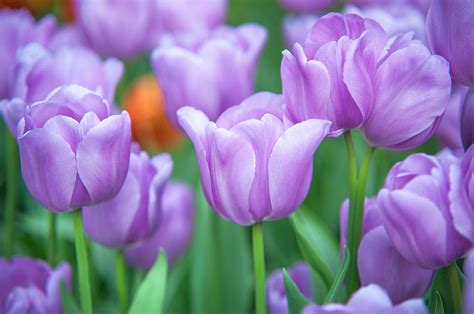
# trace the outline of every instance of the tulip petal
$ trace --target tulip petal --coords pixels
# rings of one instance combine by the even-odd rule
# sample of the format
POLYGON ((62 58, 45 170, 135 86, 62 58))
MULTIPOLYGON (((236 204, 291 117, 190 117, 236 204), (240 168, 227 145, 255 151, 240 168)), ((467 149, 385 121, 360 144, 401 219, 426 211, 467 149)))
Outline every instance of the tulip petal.
POLYGON ((346 306, 352 310, 367 311, 381 311, 392 308, 392 303, 389 297, 384 290, 380 287, 373 284, 368 285, 368 286, 360 288, 349 300, 346 306))
POLYGON ((62 302, 60 290, 61 289, 61 285, 64 281, 65 286, 70 289, 71 287, 71 276, 72 270, 70 265, 66 262, 63 262, 55 268, 52 272, 50 276, 46 285, 46 293, 48 308, 50 313, 59 314, 63 312, 61 306, 62 302))
POLYGON ((113 198, 119 191, 126 177, 129 163, 131 135, 130 120, 129 114, 125 111, 120 115, 114 115, 107 118, 90 130, 78 146, 76 155, 78 172, 81 179, 91 198, 93 204, 113 198))
POLYGON ((58 115, 50 119, 44 124, 43 129, 49 131, 58 135, 62 137, 65 142, 69 144, 72 151, 75 152, 78 144, 81 141, 82 137, 79 130, 79 123, 75 120, 71 118, 66 116, 62 116, 58 115))
POLYGON ((75 156, 69 144, 63 140, 61 136, 46 130, 38 129, 34 129, 26 133, 18 139, 20 153, 22 173, 24 181, 30 192, 43 206, 52 211, 58 212, 62 212, 71 210, 70 203, 72 197, 76 175, 77 173, 75 156))
POLYGON ((120 60, 113 58, 108 58, 103 64, 105 72, 106 80, 105 79, 106 86, 104 86, 105 90, 105 97, 111 104, 114 100, 115 92, 117 85, 121 78, 123 74, 124 68, 124 64, 120 60))
POLYGON ((474 143, 474 90, 470 90, 467 95, 464 102, 462 109, 461 116, 461 133, 462 141, 465 151, 474 143))
POLYGON ((306 196, 311 182, 313 155, 319 145, 329 131, 331 123, 325 120, 310 119, 297 124, 287 129, 274 145, 268 164, 270 197, 272 206, 272 215, 268 218, 277 219, 286 216, 299 206, 306 196))

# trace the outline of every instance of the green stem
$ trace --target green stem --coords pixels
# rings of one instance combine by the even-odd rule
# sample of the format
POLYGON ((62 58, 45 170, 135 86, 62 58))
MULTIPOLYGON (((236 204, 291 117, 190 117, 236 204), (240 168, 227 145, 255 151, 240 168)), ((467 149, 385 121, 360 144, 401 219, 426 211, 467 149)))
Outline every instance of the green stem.
POLYGON ((79 283, 80 297, 82 313, 87 314, 92 314, 91 288, 89 278, 89 266, 88 255, 82 222, 82 214, 80 209, 73 211, 74 229, 75 238, 76 254, 77 265, 78 269, 79 283))
MULTIPOLYGON (((347 131, 344 135, 348 157, 349 179, 349 207, 347 229, 347 247, 352 257, 356 255, 357 248, 357 244, 355 240, 356 227, 357 215, 356 205, 357 183, 357 161, 356 154, 352 138, 351 131, 347 131)), ((358 279, 357 260, 353 258, 349 259, 348 280, 348 286, 356 286, 358 279)))
POLYGON ((348 233, 351 256, 351 266, 348 273, 348 295, 350 295, 359 288, 359 279, 357 265, 357 255, 362 233, 362 228, 364 211, 365 195, 367 181, 370 164, 375 149, 372 147, 368 147, 360 166, 357 182, 357 187, 356 198, 353 215, 348 216, 353 219, 348 221, 351 228, 352 233, 348 233))
POLYGON ((252 227, 252 234, 253 250, 254 260, 255 282, 255 294, 256 310, 256 314, 265 314, 266 312, 265 282, 265 270, 264 247, 263 237, 262 222, 257 222, 252 227))
POLYGON ((6 133, 7 166, 7 174, 6 179, 7 183, 5 205, 6 210, 5 217, 6 221, 5 236, 5 256, 8 258, 12 257, 15 238, 15 212, 17 192, 17 148, 15 140, 7 130, 6 133))
POLYGON ((124 259, 122 250, 116 250, 116 256, 115 260, 116 264, 116 283, 118 291, 120 306, 120 313, 125 314, 128 312, 128 297, 127 284, 126 271, 124 259))
POLYGON ((447 267, 448 274, 451 287, 452 299, 453 300, 454 312, 453 314, 462 314, 462 298, 461 287, 458 274, 457 266, 455 262, 452 263, 452 264, 447 267))
POLYGON ((56 230, 56 225, 57 215, 53 212, 49 212, 48 223, 49 232, 48 237, 48 255, 47 253, 48 263, 52 266, 56 265, 55 264, 56 258, 56 245, 57 241, 56 230))

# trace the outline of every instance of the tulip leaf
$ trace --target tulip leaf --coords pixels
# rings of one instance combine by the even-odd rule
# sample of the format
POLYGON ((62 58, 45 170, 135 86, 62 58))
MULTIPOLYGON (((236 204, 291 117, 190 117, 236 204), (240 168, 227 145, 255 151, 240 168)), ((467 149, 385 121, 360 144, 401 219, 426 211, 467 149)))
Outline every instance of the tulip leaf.
POLYGON ((331 303, 335 301, 338 293, 346 276, 346 274, 348 270, 351 258, 350 253, 350 252, 347 246, 345 246, 344 249, 344 259, 343 263, 339 269, 337 274, 327 295, 324 301, 324 303, 331 303))
POLYGON ((288 274, 284 268, 283 271, 284 284, 287 297, 288 309, 289 314, 299 314, 304 307, 309 303, 310 303, 301 292, 295 283, 288 274))
POLYGON ((338 245, 334 237, 317 215, 307 208, 301 207, 296 213, 291 216, 291 222, 297 237, 297 241, 302 254, 305 259, 317 273, 321 276, 327 288, 331 286, 340 263, 338 245))
MULTIPOLYGON (((435 313, 436 306, 440 312, 439 307, 438 294, 441 301, 444 313, 455 313, 455 306, 453 300, 453 294, 450 282, 448 266, 440 269, 436 272, 429 294, 429 305, 430 313, 435 313)), ((459 282, 462 286, 465 280, 464 276, 459 268, 455 265, 454 265, 457 273, 459 282)))
POLYGON ((63 280, 60 285, 60 291, 62 306, 63 313, 74 314, 80 314, 80 311, 77 304, 71 295, 64 282, 63 280))
POLYGON ((431 303, 430 301, 430 313, 435 314, 443 314, 445 313, 444 308, 442 297, 440 293, 436 290, 434 295, 434 299, 431 303))
POLYGON ((138 289, 129 312, 130 314, 153 313, 162 313, 166 288, 167 274, 167 262, 166 255, 163 249, 161 249, 157 260, 152 268, 148 273, 138 289))

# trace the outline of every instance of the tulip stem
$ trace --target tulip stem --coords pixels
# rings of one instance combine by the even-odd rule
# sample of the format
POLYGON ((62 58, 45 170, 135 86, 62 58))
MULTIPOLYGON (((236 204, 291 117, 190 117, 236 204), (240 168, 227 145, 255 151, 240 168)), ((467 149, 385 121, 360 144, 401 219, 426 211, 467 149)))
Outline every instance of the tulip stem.
POLYGON ((75 238, 76 254, 76 258, 78 270, 80 297, 82 313, 87 314, 93 313, 92 309, 91 292, 89 273, 89 266, 88 253, 86 245, 86 239, 85 239, 82 221, 82 213, 80 209, 76 209, 78 210, 73 211, 74 229, 75 238))
POLYGON ((51 266, 55 266, 56 250, 57 237, 56 234, 56 225, 57 215, 53 212, 48 212, 48 232, 48 255, 47 253, 48 262, 51 266))
POLYGON ((348 157, 349 177, 349 206, 347 238, 347 244, 351 257, 352 257, 349 262, 348 277, 348 288, 358 286, 357 259, 353 258, 356 254, 357 248, 357 244, 355 240, 356 226, 357 216, 356 204, 357 186, 357 159, 353 141, 350 129, 344 135, 348 157))
POLYGON ((358 250, 361 238, 363 221, 365 197, 366 188, 370 164, 375 148, 371 147, 368 147, 361 163, 357 180, 357 188, 355 198, 355 204, 353 208, 353 213, 349 215, 349 225, 351 233, 348 233, 348 241, 350 246, 351 258, 351 266, 348 273, 348 294, 349 296, 360 287, 357 265, 358 250))
POLYGON ((265 314, 266 312, 265 282, 265 265, 264 252, 263 231, 261 222, 256 222, 252 227, 252 234, 253 250, 254 260, 255 282, 255 294, 256 314, 265 314))
POLYGON ((128 295, 127 286, 126 269, 122 250, 118 249, 116 252, 116 256, 115 260, 116 264, 116 284, 117 286, 120 305, 120 313, 125 314, 128 312, 128 295))
POLYGON ((7 183, 5 205, 6 211, 5 215, 6 222, 4 243, 5 251, 4 255, 8 258, 12 257, 13 252, 15 233, 15 213, 17 190, 17 150, 16 143, 10 132, 6 131, 6 139, 7 161, 7 174, 6 179, 7 183))
POLYGON ((447 267, 447 268, 449 280, 450 281, 452 297, 454 309, 454 314, 461 314, 462 312, 462 304, 461 287, 459 279, 459 276, 456 263, 454 262, 447 267))

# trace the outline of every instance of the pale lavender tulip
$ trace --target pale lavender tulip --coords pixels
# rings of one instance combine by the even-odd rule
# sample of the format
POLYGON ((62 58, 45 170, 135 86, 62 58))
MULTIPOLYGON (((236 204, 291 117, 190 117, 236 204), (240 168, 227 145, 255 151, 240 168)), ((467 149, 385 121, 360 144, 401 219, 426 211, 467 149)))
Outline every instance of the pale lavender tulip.
POLYGON ((65 47, 53 52, 49 52, 35 44, 31 44, 21 51, 18 56, 18 60, 15 70, 15 80, 13 88, 13 96, 23 99, 29 103, 45 99, 52 90, 62 85, 75 84, 83 86, 100 94, 111 103, 114 101, 115 91, 116 86, 122 75, 123 69, 123 63, 116 59, 110 58, 102 62, 99 56, 92 51, 82 47, 65 47))
POLYGON ((461 110, 468 91, 468 88, 462 85, 453 86, 452 92, 448 106, 446 111, 442 118, 438 128, 435 134, 443 146, 449 148, 453 150, 457 150, 462 149, 461 130, 461 110))
POLYGON ((43 206, 52 211, 62 212, 99 203, 112 198, 118 193, 124 182, 128 170, 131 138, 130 117, 125 111, 118 115, 110 115, 110 106, 105 99, 89 90, 77 85, 68 85, 56 89, 43 101, 37 102, 27 107, 24 118, 18 123, 18 140, 23 178, 29 191, 43 206))
POLYGON ((402 34, 410 32, 414 32, 414 38, 421 40, 426 43, 425 15, 418 9, 412 5, 403 3, 399 4, 393 3, 388 3, 385 5, 374 5, 363 8, 359 8, 353 5, 347 6, 344 10, 345 13, 353 13, 368 18, 373 19, 381 25, 389 37, 399 34, 402 34))
POLYGON ((390 298, 382 288, 376 285, 372 284, 365 287, 360 288, 348 301, 347 305, 337 304, 330 304, 322 305, 311 304, 306 306, 301 313, 304 314, 328 314, 332 313, 337 314, 428 314, 428 310, 422 299, 412 299, 397 305, 393 304, 390 298))
POLYGON ((66 287, 70 287, 71 283, 71 268, 67 262, 63 262, 53 269, 46 263, 41 260, 37 260, 24 257, 14 257, 10 260, 0 257, 0 313, 34 313, 47 314, 45 313, 58 314, 62 312, 60 291, 61 284, 63 281, 66 287))
POLYGON ((291 48, 295 43, 304 44, 307 36, 310 32, 314 24, 318 18, 318 16, 310 14, 304 14, 300 15, 290 15, 286 17, 283 22, 282 29, 287 48, 288 47, 291 48))
POLYGON ((464 255, 471 245, 472 220, 464 221, 466 217, 472 217, 473 213, 467 198, 459 159, 450 153, 446 151, 437 156, 430 156, 423 154, 415 154, 398 163, 392 168, 387 176, 384 188, 378 193, 378 203, 383 213, 384 226, 393 244, 403 257, 412 263, 428 269, 436 269, 447 265, 464 255))
POLYGON ((279 4, 285 9, 299 12, 304 12, 322 10, 338 4, 338 0, 278 0, 279 4))
POLYGON ((114 248, 123 247, 145 240, 155 232, 161 222, 162 212, 161 200, 165 186, 171 174, 173 165, 170 154, 159 154, 151 159, 145 151, 131 151, 127 177, 121 189, 115 197, 109 200, 90 207, 84 207, 82 212, 85 233, 91 239, 105 246, 114 248), (103 228, 111 220, 115 222, 107 228, 103 228))
MULTIPOLYGON (((385 290, 393 302, 399 303, 411 298, 415 298, 422 297, 429 287, 433 277, 434 272, 420 267, 407 261, 396 249, 389 238, 383 224, 382 214, 377 203, 376 197, 366 199, 365 203, 361 242, 358 251, 358 267, 361 285, 377 284, 385 290)), ((347 200, 342 204, 340 217, 341 223, 341 247, 343 248, 346 240, 348 213, 348 202, 347 200)))
POLYGON ((202 111, 213 121, 226 109, 239 103, 254 92, 255 74, 257 63, 267 37, 265 28, 256 24, 246 24, 235 28, 224 26, 217 29, 204 38, 191 43, 185 43, 186 48, 181 44, 169 45, 155 49, 152 56, 152 65, 165 97, 165 106, 168 116, 172 122, 178 125, 176 113, 179 108, 186 106, 194 107, 202 111))
POLYGON ((464 287, 464 296, 463 300, 464 304, 464 314, 474 313, 474 256, 474 249, 472 249, 466 258, 464 262, 464 274, 466 277, 466 281, 464 287))
POLYGON ((474 142, 474 90, 470 89, 466 97, 462 106, 461 117, 461 135, 463 146, 466 151, 474 142))
POLYGON ((449 61, 451 73, 454 81, 474 88, 474 62, 473 58, 474 50, 474 0, 433 0, 427 16, 426 23, 428 38, 433 52, 442 56, 449 61))
POLYGON ((166 185, 161 201, 162 205, 162 221, 157 231, 148 238, 134 246, 126 249, 125 254, 126 260, 130 263, 149 271, 155 262, 158 256, 160 248, 164 249, 170 264, 174 263, 183 253, 190 243, 192 237, 195 206, 194 196, 191 188, 183 183, 171 182, 166 185))
POLYGON ((311 118, 326 119, 332 121, 331 136, 338 136, 348 129, 359 127, 365 120, 371 111, 374 101, 374 96, 372 79, 375 74, 377 60, 383 51, 387 37, 380 25, 373 21, 351 14, 342 15, 337 13, 330 13, 317 20, 307 38, 304 48, 300 44, 295 44, 292 51, 284 51, 281 72, 284 96, 290 118, 295 121, 301 121, 311 118))
MULTIPOLYGON (((266 301, 269 314, 288 314, 288 302, 284 282, 283 272, 280 270, 276 270, 266 281, 266 301)), ((311 278, 311 272, 307 263, 303 262, 298 262, 287 270, 288 274, 303 295, 309 300, 313 300, 313 292, 311 278)))
POLYGON ((296 124, 290 124, 282 115, 282 96, 264 92, 249 97, 239 105, 230 108, 223 113, 214 124, 204 113, 191 107, 184 107, 178 111, 179 123, 194 143, 201 173, 201 181, 205 195, 209 203, 219 215, 240 225, 250 225, 256 222, 283 218, 294 212, 306 197, 311 182, 313 154, 329 130, 330 122, 325 120, 310 119, 296 124))
POLYGON ((46 16, 36 24, 34 19, 31 15, 28 10, 24 9, 19 10, 1 9, 0 14, 0 99, 8 98, 11 96, 9 90, 9 83, 12 78, 17 50, 29 43, 34 42, 42 44, 46 44, 53 33, 55 29, 55 19, 51 16, 46 16))

